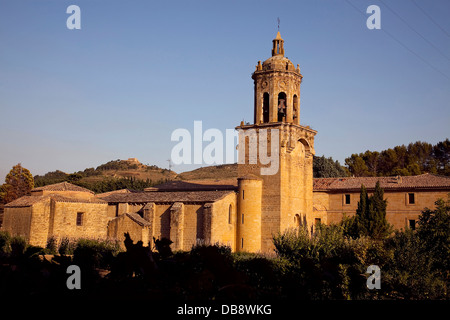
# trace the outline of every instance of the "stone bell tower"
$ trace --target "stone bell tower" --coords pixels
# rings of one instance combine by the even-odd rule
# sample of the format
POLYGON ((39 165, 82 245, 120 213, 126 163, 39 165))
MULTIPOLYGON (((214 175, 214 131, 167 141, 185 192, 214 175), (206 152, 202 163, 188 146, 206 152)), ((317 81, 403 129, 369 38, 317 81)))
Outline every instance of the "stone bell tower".
MULTIPOLYGON (((259 61, 252 76, 254 83, 254 124, 240 122, 240 126, 236 127, 239 133, 239 154, 238 173, 240 177, 256 176, 262 183, 261 199, 250 199, 245 192, 245 188, 240 188, 239 200, 241 204, 240 208, 260 207, 262 212, 259 218, 261 223, 247 226, 253 228, 257 226, 261 228, 260 246, 256 250, 267 251, 273 250, 272 235, 283 231, 287 228, 312 224, 313 196, 313 174, 314 136, 318 133, 307 126, 300 125, 300 86, 303 78, 299 66, 295 67, 291 61, 285 57, 284 41, 279 32, 273 40, 272 56, 263 62, 259 61), (265 168, 276 165, 277 169, 264 172, 265 168), (272 163, 268 164, 267 156, 272 157, 272 163), (250 207, 247 201, 255 201, 250 207)), ((245 244, 237 249, 255 252, 255 248, 246 248, 245 243, 250 243, 240 238, 239 234, 246 234, 245 222, 237 228, 243 232, 238 233, 237 243, 245 244)), ((239 215, 246 213, 240 210, 239 215)))

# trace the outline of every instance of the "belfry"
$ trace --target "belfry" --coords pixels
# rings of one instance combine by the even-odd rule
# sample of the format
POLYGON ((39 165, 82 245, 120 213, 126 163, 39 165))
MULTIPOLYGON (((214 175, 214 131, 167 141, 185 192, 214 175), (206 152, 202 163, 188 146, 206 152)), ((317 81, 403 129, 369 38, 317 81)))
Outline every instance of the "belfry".
POLYGON ((241 157, 245 161, 238 164, 239 188, 239 215, 244 215, 247 222, 238 226, 237 238, 238 250, 253 251, 268 251, 273 247, 272 236, 278 232, 282 232, 287 228, 303 225, 311 225, 312 221, 313 199, 313 174, 314 136, 318 133, 307 126, 300 125, 300 87, 303 77, 300 72, 299 65, 295 66, 285 55, 284 41, 279 31, 273 41, 272 56, 263 62, 259 61, 252 76, 254 83, 254 124, 242 124, 236 128, 240 135, 239 143, 245 144, 238 150, 246 155, 241 157), (258 154, 256 162, 250 153, 250 143, 258 143, 257 150, 261 151, 261 141, 266 142, 262 149, 267 148, 268 153, 273 151, 272 144, 276 142, 276 154, 278 162, 278 170, 273 174, 261 174, 261 169, 267 166, 258 154), (251 192, 246 192, 244 185, 249 185, 253 190, 257 184, 249 184, 249 180, 258 181, 262 191, 252 190, 252 194, 261 194, 261 198, 245 196, 251 192), (271 140, 271 131, 278 132, 278 141, 271 140), (251 236, 253 242, 245 241, 244 235, 251 236), (252 140, 250 132, 258 137, 252 140))
MULTIPOLYGON (((397 177, 357 177, 313 178, 314 139, 318 132, 300 123, 300 87, 303 78, 299 66, 295 67, 285 55, 284 41, 278 31, 272 45, 271 56, 263 62, 259 61, 252 75, 254 83, 254 123, 242 123, 236 127, 239 133, 238 160, 237 169, 233 164, 233 177, 221 179, 174 180, 140 191, 124 189, 97 194, 90 190, 65 182, 34 188, 31 193, 6 204, 0 230, 24 237, 29 244, 45 247, 50 239, 62 243, 62 239, 92 238, 115 240, 124 247, 125 234, 129 235, 134 242, 141 241, 144 246, 151 246, 155 238, 171 244, 171 249, 188 251, 198 244, 220 244, 229 246, 232 251, 263 252, 274 252, 273 236, 290 228, 305 228, 312 232, 316 224, 339 223, 346 215, 353 216, 357 210, 361 184, 365 185, 369 193, 374 190, 376 184, 379 180, 388 200, 387 219, 397 229, 414 228, 424 208, 432 208, 438 198, 445 199, 450 191, 450 178, 431 174, 397 177)), ((126 163, 138 164, 137 159, 131 158, 126 163)))

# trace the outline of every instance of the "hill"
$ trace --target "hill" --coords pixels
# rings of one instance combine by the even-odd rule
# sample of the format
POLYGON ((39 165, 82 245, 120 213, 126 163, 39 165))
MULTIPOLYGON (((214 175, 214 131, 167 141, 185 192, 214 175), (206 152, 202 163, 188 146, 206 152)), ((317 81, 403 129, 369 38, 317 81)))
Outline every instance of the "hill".
POLYGON ((153 165, 147 165, 140 163, 135 157, 127 160, 115 160, 102 164, 95 168, 88 168, 82 171, 72 173, 68 173, 58 170, 49 172, 42 176, 38 175, 34 176, 35 187, 38 187, 65 181, 87 188, 97 193, 101 193, 126 188, 134 190, 142 190, 149 187, 169 181, 178 180, 222 179, 237 178, 237 164, 232 164, 213 166, 200 168, 178 174, 176 172, 153 165))
POLYGON ((193 180, 210 179, 214 179, 218 180, 225 179, 236 178, 238 177, 237 168, 237 164, 223 164, 225 165, 220 165, 204 167, 189 171, 184 172, 177 175, 177 179, 184 180, 193 180))
POLYGON ((71 173, 66 173, 59 170, 49 172, 42 176, 36 175, 34 179, 36 187, 66 181, 85 187, 95 192, 104 192, 127 188, 137 190, 142 190, 147 187, 165 182, 176 178, 177 174, 172 171, 152 165, 144 165, 134 158, 126 160, 114 160, 100 165, 96 168, 88 168, 82 171, 71 173))

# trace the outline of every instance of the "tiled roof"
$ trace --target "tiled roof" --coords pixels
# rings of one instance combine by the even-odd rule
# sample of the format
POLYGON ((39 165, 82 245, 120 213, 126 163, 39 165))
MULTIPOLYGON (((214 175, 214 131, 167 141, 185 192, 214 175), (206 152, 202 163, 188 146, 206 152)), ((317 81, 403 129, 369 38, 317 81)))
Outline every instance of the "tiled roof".
POLYGON ((28 207, 33 205, 39 202, 50 198, 57 202, 80 203, 90 203, 107 204, 107 202, 101 199, 98 199, 94 197, 90 198, 79 198, 62 196, 58 194, 47 194, 49 195, 39 196, 34 195, 28 196, 24 196, 12 201, 5 205, 5 208, 22 207, 28 207))
POLYGON ((50 198, 47 194, 46 196, 23 196, 6 204, 4 208, 21 207, 28 207, 43 200, 50 198))
POLYGON ((207 179, 202 180, 191 180, 175 181, 171 181, 145 189, 150 192, 156 191, 207 191, 230 190, 235 190, 237 187, 237 179, 227 179, 219 180, 207 179))
POLYGON ((181 191, 159 192, 144 192, 124 194, 112 194, 108 196, 102 197, 102 199, 110 203, 137 203, 162 202, 166 203, 181 202, 214 202, 235 191, 229 190, 222 190, 220 191, 181 191))
POLYGON ((382 188, 390 190, 409 189, 446 189, 450 191, 450 177, 430 174, 424 174, 415 176, 379 177, 354 177, 332 178, 314 178, 313 191, 341 191, 345 190, 352 191, 359 191, 362 184, 368 189, 372 189, 375 188, 376 182, 379 181, 382 188))
POLYGON ((117 190, 101 193, 95 195, 99 198, 101 198, 112 194, 125 193, 130 193, 135 192, 128 189, 119 189, 121 190, 117 190))
POLYGON ((58 183, 32 189, 32 193, 34 191, 71 191, 86 192, 93 193, 92 191, 82 187, 66 182, 60 182, 62 183, 58 183))
POLYGON ((107 204, 107 202, 99 198, 94 197, 86 198, 82 198, 68 197, 57 194, 51 194, 48 196, 54 200, 54 201, 59 202, 63 202, 82 203, 92 203, 103 204, 107 204))

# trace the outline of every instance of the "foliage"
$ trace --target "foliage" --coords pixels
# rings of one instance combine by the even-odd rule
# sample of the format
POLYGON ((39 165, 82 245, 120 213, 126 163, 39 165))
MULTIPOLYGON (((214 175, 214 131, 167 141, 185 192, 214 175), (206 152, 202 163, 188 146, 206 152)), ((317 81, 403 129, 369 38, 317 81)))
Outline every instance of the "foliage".
POLYGON ((16 199, 29 194, 31 190, 34 186, 34 181, 33 177, 28 169, 22 167, 20 163, 12 168, 5 178, 5 182, 2 186, 0 192, 0 196, 2 203, 8 203, 16 199))
POLYGON ((388 260, 383 269, 383 284, 385 293, 389 298, 404 299, 438 299, 446 296, 446 286, 445 281, 438 270, 433 268, 433 251, 428 251, 416 232, 407 229, 405 232, 396 232, 394 236, 388 239, 385 244, 387 250, 392 251, 392 258, 388 260))
POLYGON ((52 236, 47 239, 47 241, 45 251, 48 254, 56 254, 57 252, 58 245, 57 238, 53 236, 52 236))
POLYGON ((76 240, 68 238, 69 237, 64 237, 60 240, 58 248, 58 253, 61 255, 72 255, 76 247, 76 240))
MULTIPOLYGON (((100 193, 123 189, 137 190, 141 191, 156 184, 160 184, 167 181, 167 179, 161 179, 153 182, 151 179, 141 180, 134 177, 126 178, 125 177, 117 178, 102 176, 104 171, 111 170, 135 170, 139 168, 139 165, 121 160, 114 160, 101 165, 96 168, 88 168, 83 171, 80 171, 68 174, 58 170, 48 173, 42 176, 36 175, 34 178, 36 187, 41 187, 47 185, 66 181, 88 189, 96 193, 100 193), (92 179, 84 179, 93 176, 97 176, 100 178, 92 179)), ((142 165, 147 171, 154 170, 162 170, 156 166, 146 166, 142 165)))
POLYGON ((356 212, 356 215, 352 218, 344 218, 340 224, 344 227, 344 232, 345 234, 354 238, 362 236, 366 236, 378 239, 384 239, 392 233, 393 227, 387 222, 386 213, 387 202, 384 198, 384 192, 377 181, 373 195, 369 197, 366 189, 364 185, 361 186, 360 198, 356 212))
POLYGON ((74 263, 80 266, 83 266, 88 269, 99 268, 106 268, 110 265, 112 261, 114 256, 118 254, 120 250, 118 243, 111 241, 102 240, 84 239, 82 238, 77 240, 73 254, 73 259, 74 263))
MULTIPOLYGON (((435 208, 423 210, 417 230, 398 231, 388 237, 374 238, 362 235, 353 238, 348 236, 346 227, 352 219, 346 219, 347 223, 327 225, 317 224, 312 233, 304 227, 288 230, 273 237, 275 255, 242 252, 232 253, 230 247, 216 243, 212 245, 196 244, 189 252, 179 251, 167 254, 145 247, 139 240, 135 245, 129 235, 125 243, 126 252, 120 252, 117 243, 102 240, 82 239, 61 239, 58 245, 54 240, 49 241, 51 248, 57 247, 62 256, 55 256, 51 262, 45 259, 37 259, 37 255, 46 252, 40 248, 26 245, 25 239, 0 232, 0 293, 28 295, 49 294, 68 296, 74 293, 65 287, 67 265, 76 264, 82 269, 82 289, 78 294, 104 298, 117 296, 135 299, 183 299, 192 301, 201 299, 219 301, 234 299, 239 301, 252 299, 256 301, 284 299, 306 300, 341 299, 449 299, 450 277, 450 268, 448 260, 450 243, 449 202, 438 200, 435 208), (381 270, 381 290, 369 290, 366 285, 368 275, 366 271, 369 265, 378 265, 381 270), (101 271, 109 274, 101 276, 101 271)), ((383 203, 373 202, 373 207, 383 207, 383 203)), ((157 245, 156 250, 164 250, 165 246, 157 245)), ((161 241, 168 244, 171 240, 161 241)), ((377 199, 382 199, 382 192, 377 199)))
POLYGON ((336 225, 319 225, 311 236, 306 229, 289 230, 274 237, 275 249, 280 258, 288 264, 288 268, 284 267, 282 275, 283 280, 282 291, 287 297, 297 297, 303 299, 344 299, 359 298, 364 291, 365 279, 360 275, 363 271, 354 252, 355 243, 344 236, 342 227, 336 225))
POLYGON ((349 174, 348 170, 344 167, 340 165, 339 161, 334 161, 331 157, 327 158, 324 156, 319 157, 315 156, 313 158, 313 177, 316 178, 342 177, 348 176, 349 174))
POLYGON ((150 179, 144 180, 140 180, 132 177, 130 178, 106 178, 100 181, 74 181, 73 183, 80 186, 88 189, 97 193, 101 193, 106 192, 123 189, 138 190, 142 191, 146 188, 163 182, 165 180, 159 180, 154 182, 150 179))
POLYGON ((449 258, 450 254, 450 200, 444 201, 442 198, 435 202, 436 208, 435 210, 425 209, 422 213, 419 220, 419 227, 417 233, 420 240, 423 244, 426 251, 432 253, 433 267, 439 269, 450 270, 450 262, 449 258))
POLYGON ((403 145, 388 149, 380 152, 367 150, 366 152, 358 154, 353 154, 344 160, 351 174, 357 176, 381 176, 404 175, 416 175, 424 173, 430 173, 450 176, 450 141, 448 138, 444 141, 438 142, 435 146, 428 143, 419 141, 411 143, 407 146, 403 145))
POLYGON ((38 175, 34 176, 35 186, 36 187, 40 187, 51 184, 59 183, 67 180, 67 179, 69 175, 59 170, 49 172, 42 176, 38 175))
POLYGON ((2 258, 6 256, 10 253, 10 243, 11 237, 8 232, 4 231, 0 231, 0 258, 2 258))

